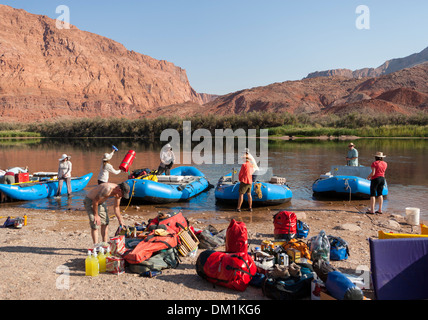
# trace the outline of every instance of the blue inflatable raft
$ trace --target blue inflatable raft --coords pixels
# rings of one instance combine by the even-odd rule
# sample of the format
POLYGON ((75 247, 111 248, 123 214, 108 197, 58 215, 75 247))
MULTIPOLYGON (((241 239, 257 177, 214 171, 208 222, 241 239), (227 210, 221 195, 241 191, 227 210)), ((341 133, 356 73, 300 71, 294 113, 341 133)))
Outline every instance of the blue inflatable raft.
MULTIPOLYGON (((15 200, 26 201, 36 200, 55 196, 57 192, 58 188, 58 179, 51 180, 30 182, 28 182, 10 185, 6 184, 0 184, 0 191, 10 198, 15 200)), ((72 192, 77 192, 83 190, 87 185, 93 174, 90 173, 80 177, 76 177, 71 179, 71 184, 72 192)), ((64 182, 62 181, 64 184, 61 194, 67 194, 67 189, 64 182)))
MULTIPOLYGON (((261 182, 257 181, 253 182, 251 194, 252 198, 253 206, 262 206, 283 204, 290 201, 292 197, 292 191, 284 182, 276 183, 272 182, 275 178, 269 182, 261 182)), ((215 189, 215 198, 218 203, 225 203, 236 204, 239 197, 239 190, 240 184, 235 175, 231 173, 220 178, 215 189)), ((246 193, 244 196, 244 202, 248 201, 246 193)))
MULTIPOLYGON (((314 197, 342 198, 359 199, 370 199, 370 187, 371 181, 366 179, 371 172, 371 168, 362 166, 358 167, 344 166, 332 166, 331 171, 323 175, 313 183, 312 188, 314 197)), ((387 197, 388 191, 388 187, 386 183, 382 195, 387 197)))
POLYGON ((130 179, 125 182, 130 186, 132 193, 132 200, 148 203, 170 203, 184 201, 188 200, 208 189, 211 185, 203 173, 194 167, 176 167, 170 171, 170 175, 157 175, 157 181, 135 178, 137 179, 130 179))

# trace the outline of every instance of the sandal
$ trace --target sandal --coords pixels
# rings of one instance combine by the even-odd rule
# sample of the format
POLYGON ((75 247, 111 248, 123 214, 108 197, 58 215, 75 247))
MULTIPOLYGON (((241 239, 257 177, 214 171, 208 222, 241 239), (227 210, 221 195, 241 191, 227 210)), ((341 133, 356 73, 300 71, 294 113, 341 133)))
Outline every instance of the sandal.
POLYGON ((383 214, 383 212, 377 211, 374 213, 379 214, 383 214))
POLYGON ((368 211, 366 211, 366 214, 375 214, 375 213, 368 211))
POLYGON ((236 209, 236 212, 241 212, 241 209, 236 209))

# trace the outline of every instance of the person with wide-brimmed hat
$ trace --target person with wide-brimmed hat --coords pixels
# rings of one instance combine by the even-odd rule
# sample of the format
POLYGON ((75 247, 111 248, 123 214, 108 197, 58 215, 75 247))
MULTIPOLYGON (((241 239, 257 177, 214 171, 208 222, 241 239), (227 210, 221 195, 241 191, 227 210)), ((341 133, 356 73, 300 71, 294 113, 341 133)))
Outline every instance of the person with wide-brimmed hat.
POLYGON ((100 170, 98 177, 98 184, 107 183, 109 180, 109 173, 113 173, 113 174, 117 175, 123 171, 119 170, 116 170, 109 162, 112 158, 114 154, 115 150, 115 149, 110 153, 106 153, 103 155, 102 162, 100 170))
POLYGON ((58 190, 56 195, 57 197, 61 196, 63 181, 67 182, 66 183, 68 196, 70 196, 72 192, 71 183, 71 178, 72 164, 70 160, 68 159, 72 158, 67 154, 63 154, 59 160, 58 175, 58 190))
POLYGON ((349 166, 358 166, 358 151, 355 147, 355 146, 352 142, 350 144, 349 142, 347 156, 346 158, 348 167, 349 166))
POLYGON ((378 152, 374 155, 375 159, 371 166, 372 171, 366 179, 371 180, 370 189, 370 210, 366 212, 369 214, 376 214, 374 213, 382 214, 383 198, 382 194, 384 186, 386 181, 385 176, 385 172, 387 168, 387 164, 384 160, 385 156, 382 152, 378 152), (378 199, 379 205, 379 209, 375 212, 375 205, 376 199, 378 199))

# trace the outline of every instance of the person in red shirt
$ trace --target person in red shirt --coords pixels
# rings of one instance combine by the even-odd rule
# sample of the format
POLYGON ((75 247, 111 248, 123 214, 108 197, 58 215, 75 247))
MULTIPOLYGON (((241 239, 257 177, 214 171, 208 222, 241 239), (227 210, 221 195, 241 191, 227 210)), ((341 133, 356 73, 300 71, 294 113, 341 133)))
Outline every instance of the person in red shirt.
POLYGON ((252 165, 249 157, 245 157, 246 161, 241 167, 239 174, 239 182, 240 180, 239 192, 238 205, 236 211, 239 212, 241 211, 241 207, 243 202, 244 194, 246 193, 247 195, 249 207, 249 211, 252 211, 252 198, 251 194, 252 184, 252 176, 254 169, 253 165, 252 165))
POLYGON ((382 152, 377 152, 375 156, 375 161, 371 164, 372 171, 367 179, 371 180, 370 189, 370 210, 366 213, 371 214, 377 213, 382 215, 383 198, 382 194, 385 183, 385 172, 387 168, 387 164, 384 160, 385 156, 382 152), (378 199, 379 205, 379 209, 375 213, 375 206, 376 198, 378 199))

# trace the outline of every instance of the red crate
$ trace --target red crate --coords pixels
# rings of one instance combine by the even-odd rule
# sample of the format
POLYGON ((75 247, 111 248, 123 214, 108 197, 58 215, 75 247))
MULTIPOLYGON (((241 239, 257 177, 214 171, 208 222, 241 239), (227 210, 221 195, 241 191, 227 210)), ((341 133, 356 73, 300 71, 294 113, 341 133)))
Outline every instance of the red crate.
POLYGON ((19 174, 15 174, 15 183, 19 183, 26 182, 30 181, 29 177, 29 173, 17 173, 19 174))

